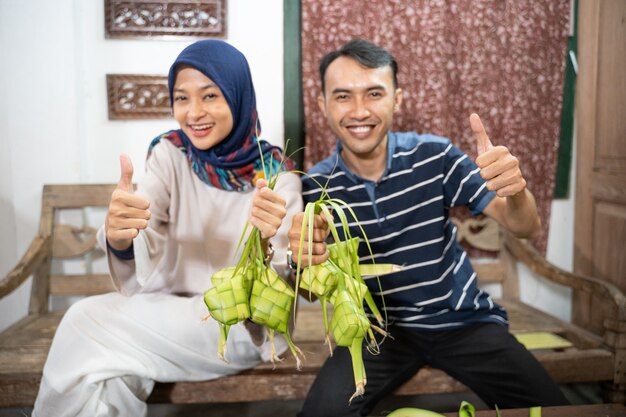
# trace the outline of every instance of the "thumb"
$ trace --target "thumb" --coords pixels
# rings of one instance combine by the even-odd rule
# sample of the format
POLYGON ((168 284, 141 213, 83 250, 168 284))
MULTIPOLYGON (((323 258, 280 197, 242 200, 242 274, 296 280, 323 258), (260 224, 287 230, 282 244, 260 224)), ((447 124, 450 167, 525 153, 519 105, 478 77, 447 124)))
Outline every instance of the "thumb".
POLYGON ((482 154, 492 147, 492 145, 479 116, 475 113, 472 113, 469 118, 470 125, 477 143, 477 147, 478 155, 482 154))
POLYGON ((268 185, 267 180, 264 179, 264 178, 260 178, 256 180, 255 185, 257 189, 260 189, 267 186, 268 185))
POLYGON ((131 159, 128 155, 122 154, 120 156, 120 160, 121 174, 120 179, 118 183, 118 188, 131 193, 133 192, 133 185, 132 181, 133 173, 133 167, 131 159))

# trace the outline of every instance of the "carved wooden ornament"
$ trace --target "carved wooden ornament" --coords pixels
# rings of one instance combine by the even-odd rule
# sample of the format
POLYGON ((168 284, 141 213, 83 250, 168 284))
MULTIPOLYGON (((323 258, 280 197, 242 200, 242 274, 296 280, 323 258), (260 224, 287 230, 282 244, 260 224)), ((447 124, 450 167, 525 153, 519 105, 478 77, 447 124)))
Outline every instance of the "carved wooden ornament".
POLYGON ((222 38, 226 37, 226 0, 128 0, 105 0, 105 32, 106 38, 155 38, 159 39, 185 37, 215 37, 222 38))
POLYGON ((167 118, 171 117, 171 109, 169 99, 167 76, 138 75, 126 74, 107 74, 108 111, 110 120, 167 118))

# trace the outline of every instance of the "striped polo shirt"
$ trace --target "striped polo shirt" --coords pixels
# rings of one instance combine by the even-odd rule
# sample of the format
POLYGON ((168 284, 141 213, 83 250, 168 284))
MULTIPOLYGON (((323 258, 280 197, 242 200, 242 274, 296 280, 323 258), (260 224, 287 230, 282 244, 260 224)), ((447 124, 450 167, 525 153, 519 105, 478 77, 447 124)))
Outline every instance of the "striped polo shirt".
MULTIPOLYGON (((490 295, 478 288, 476 276, 466 253, 456 240, 456 228, 448 216, 450 207, 467 205, 473 214, 479 214, 496 195, 486 189, 486 182, 480 177, 479 169, 471 159, 445 138, 432 135, 421 135, 411 132, 400 133, 390 132, 388 136, 388 160, 385 172, 379 181, 371 182, 352 173, 340 156, 341 144, 337 143, 337 152, 317 164, 303 178, 303 194, 305 202, 316 201, 323 191, 318 184, 322 184, 330 196, 349 203, 366 234, 376 263, 391 263, 403 265, 403 271, 366 281, 379 307, 385 307, 389 324, 425 331, 444 330, 478 322, 492 322, 507 325, 506 311, 492 301, 490 295)), ((372 256, 362 242, 359 247, 360 263, 371 263, 372 256)), ((363 235, 348 212, 350 233, 354 237, 363 235)), ((341 224, 336 217, 335 221, 342 237, 341 224)))

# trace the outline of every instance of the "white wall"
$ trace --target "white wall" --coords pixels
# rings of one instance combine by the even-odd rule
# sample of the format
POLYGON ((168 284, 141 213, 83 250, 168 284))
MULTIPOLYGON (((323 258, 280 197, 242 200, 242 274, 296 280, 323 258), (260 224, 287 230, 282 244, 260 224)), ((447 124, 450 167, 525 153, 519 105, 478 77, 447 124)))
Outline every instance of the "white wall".
MULTIPOLYGON (((570 178, 569 194, 567 199, 553 201, 551 209, 550 227, 548 239, 546 258, 555 265, 569 272, 573 271, 574 259, 574 242, 575 198, 576 138, 574 136, 572 146, 573 151, 570 178)), ((571 290, 557 285, 542 278, 539 278, 526 268, 520 267, 520 294, 522 301, 530 304, 541 310, 548 312, 566 321, 571 321, 571 290)), ((573 131, 576 132, 575 125, 573 131)))
MULTIPOLYGON (((543 278, 537 276, 521 263, 518 267, 520 283, 520 299, 540 310, 547 312, 565 321, 571 321, 571 290, 555 284, 543 278)), ((574 211, 573 200, 570 198, 566 200, 555 200, 552 205, 550 229, 546 258, 551 262, 570 273, 573 269, 573 223, 574 211)))
MULTIPOLYGON (((177 127, 173 119, 140 121, 108 121, 106 82, 106 73, 124 73, 166 75, 170 65, 179 52, 194 40, 106 40, 104 34, 104 2, 100 0, 0 0, 0 124, 3 128, 0 145, 0 276, 4 276, 16 264, 37 232, 43 183, 116 182, 119 176, 118 155, 123 152, 130 155, 135 165, 135 180, 141 179, 148 142, 162 131, 177 127)), ((257 102, 264 138, 275 144, 283 144, 283 0, 230 0, 228 4, 227 41, 241 50, 249 60, 257 94, 257 102)), ((0 331, 26 314, 31 281, 0 301, 0 331)))

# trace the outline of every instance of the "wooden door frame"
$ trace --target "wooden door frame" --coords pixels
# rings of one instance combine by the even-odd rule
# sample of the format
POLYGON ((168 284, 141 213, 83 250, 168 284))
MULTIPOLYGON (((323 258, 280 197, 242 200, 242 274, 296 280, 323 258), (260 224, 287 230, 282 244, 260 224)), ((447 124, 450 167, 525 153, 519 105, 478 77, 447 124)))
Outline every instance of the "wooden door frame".
MULTIPOLYGON (((611 148, 612 143, 623 143, 622 131, 611 130, 617 126, 622 130, 623 124, 614 124, 623 120, 617 109, 623 108, 624 98, 621 94, 624 87, 623 65, 626 51, 619 39, 619 33, 624 33, 623 18, 624 10, 622 0, 602 0, 579 2, 578 36, 579 68, 576 90, 576 114, 577 148, 574 240, 574 272, 595 277, 613 284, 625 292, 626 281, 619 269, 625 255, 621 234, 626 221, 626 155, 623 148, 611 148), (614 219, 618 220, 616 224, 606 224, 614 219), (620 19, 618 12, 623 14, 621 22, 613 19, 620 19)), ((572 300, 572 321, 595 331, 601 329, 606 318, 602 303, 579 292, 574 292, 572 300)))
POLYGON ((296 162, 298 169, 303 170, 304 150, 304 136, 305 130, 302 79, 301 34, 301 0, 284 0, 283 4, 284 34, 284 133, 287 155, 293 154, 292 159, 296 162))
POLYGON ((578 56, 579 74, 577 79, 576 111, 577 148, 575 214, 576 219, 574 229, 574 270, 580 273, 592 275, 592 263, 588 255, 593 251, 592 227, 586 222, 579 219, 591 219, 593 214, 593 203, 586 198, 591 195, 592 178, 587 174, 592 171, 595 158, 595 150, 593 138, 596 130, 597 74, 597 60, 588 58, 598 56, 600 2, 595 1, 589 2, 583 1, 579 6, 579 14, 585 18, 579 20, 578 56))

